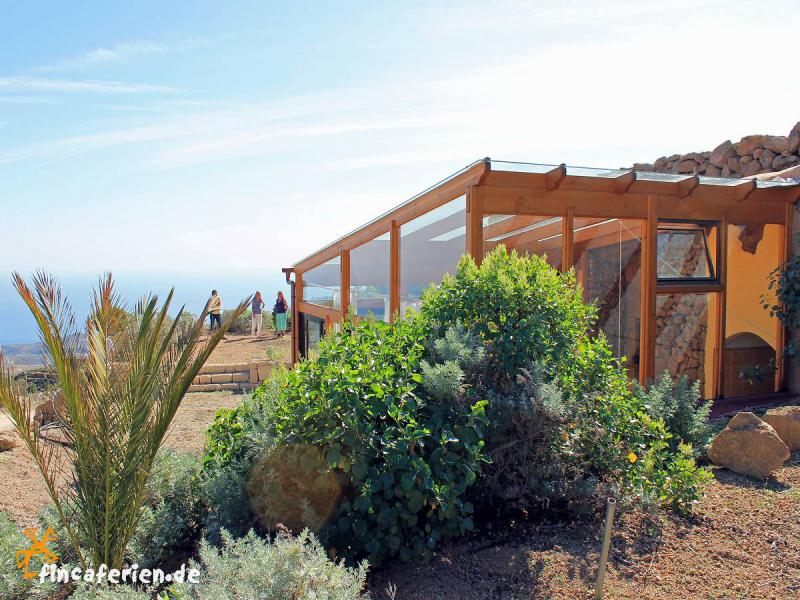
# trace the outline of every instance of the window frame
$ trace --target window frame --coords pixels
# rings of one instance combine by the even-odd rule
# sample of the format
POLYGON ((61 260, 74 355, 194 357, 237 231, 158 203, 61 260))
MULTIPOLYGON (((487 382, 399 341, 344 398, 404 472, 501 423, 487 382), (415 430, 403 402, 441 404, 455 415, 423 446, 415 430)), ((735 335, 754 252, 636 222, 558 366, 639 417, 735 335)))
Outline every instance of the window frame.
POLYGON ((722 286, 719 279, 721 255, 721 236, 720 231, 721 223, 717 220, 665 219, 659 220, 656 226, 656 260, 658 260, 658 237, 662 231, 697 231, 702 232, 707 266, 710 276, 702 277, 660 277, 656 267, 655 280, 657 293, 678 293, 683 290, 687 292, 692 291, 699 293, 703 291, 721 291, 722 286), (712 259, 707 230, 708 226, 716 227, 717 232, 715 245, 716 265, 712 259), (687 225, 696 227, 674 227, 674 225, 687 225))

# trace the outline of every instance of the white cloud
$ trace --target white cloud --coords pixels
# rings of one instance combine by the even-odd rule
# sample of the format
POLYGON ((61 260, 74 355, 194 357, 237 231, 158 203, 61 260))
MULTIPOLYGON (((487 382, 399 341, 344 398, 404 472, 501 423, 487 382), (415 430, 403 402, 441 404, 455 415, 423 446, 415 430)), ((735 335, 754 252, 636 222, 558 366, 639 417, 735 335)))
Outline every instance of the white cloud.
POLYGON ((101 80, 69 80, 31 77, 13 77, 11 78, 0 78, 0 90, 11 92, 23 92, 108 93, 131 94, 154 93, 171 93, 181 91, 177 88, 169 86, 101 80))
POLYGON ((58 61, 50 65, 41 67, 36 70, 43 71, 77 70, 115 62, 124 62, 141 55, 162 53, 167 51, 167 45, 147 40, 141 40, 133 42, 118 44, 109 48, 96 48, 78 56, 58 61))

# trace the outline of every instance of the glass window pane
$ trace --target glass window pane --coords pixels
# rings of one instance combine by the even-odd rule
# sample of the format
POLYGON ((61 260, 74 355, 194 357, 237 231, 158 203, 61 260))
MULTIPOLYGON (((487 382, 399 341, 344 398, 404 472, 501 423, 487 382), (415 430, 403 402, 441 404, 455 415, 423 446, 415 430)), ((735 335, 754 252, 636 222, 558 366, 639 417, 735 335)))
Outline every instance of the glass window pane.
POLYGON ((302 274, 303 288, 303 301, 318 305, 336 309, 341 309, 341 269, 340 258, 337 257, 302 274))
POLYGON ((708 398, 713 396, 714 364, 714 356, 716 349, 716 329, 718 305, 718 293, 677 293, 675 294, 658 294, 656 304, 656 336, 655 377, 660 378, 666 369, 673 377, 686 375, 691 381, 700 380, 703 397, 708 398))
POLYGON ((563 238, 562 217, 518 215, 491 215, 483 219, 483 249, 486 254, 502 243, 509 251, 514 250, 521 254, 526 253, 532 255, 544 256, 549 264, 557 269, 561 269, 562 263, 562 244, 563 238))
POLYGON ((390 313, 390 237, 387 233, 350 250, 350 307, 357 315, 362 316, 372 313, 376 318, 389 321, 390 313))
POLYGON ((625 365, 632 379, 638 378, 640 351, 640 317, 642 241, 642 226, 640 221, 632 220, 589 218, 574 218, 573 242, 576 278, 582 287, 585 299, 596 304, 597 310, 597 328, 605 333, 617 358, 626 357, 625 365))
POLYGON ((673 280, 690 279, 711 279, 715 277, 717 236, 717 225, 678 224, 663 223, 658 226, 657 249, 657 275, 659 279, 673 280))
POLYGON ((316 354, 320 341, 325 334, 325 320, 320 318, 300 312, 299 315, 300 342, 299 344, 301 357, 307 358, 316 354))
POLYGON ((459 259, 466 251, 466 196, 464 195, 401 226, 400 231, 400 304, 401 314, 405 314, 408 307, 417 307, 422 293, 431 283, 439 283, 447 272, 454 273, 459 259))
POLYGON ((723 364, 724 374, 724 395, 728 397, 769 393, 774 391, 774 371, 776 363, 777 329, 777 319, 773 317, 760 305, 762 295, 774 300, 774 290, 768 290, 768 278, 771 271, 779 265, 781 226, 773 224, 728 225, 727 254, 726 338, 723 364))

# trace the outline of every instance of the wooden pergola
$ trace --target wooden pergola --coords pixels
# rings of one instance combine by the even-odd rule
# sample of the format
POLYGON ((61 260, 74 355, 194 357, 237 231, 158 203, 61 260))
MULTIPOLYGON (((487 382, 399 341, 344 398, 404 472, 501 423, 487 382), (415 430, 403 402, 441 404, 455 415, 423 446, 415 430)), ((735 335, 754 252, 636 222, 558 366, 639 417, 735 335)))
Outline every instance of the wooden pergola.
MULTIPOLYGON (((800 183, 791 181, 763 181, 483 160, 472 164, 386 213, 285 269, 287 280, 294 274, 292 334, 294 361, 305 352, 300 329, 305 319, 312 319, 326 329, 336 326, 351 310, 351 259, 358 255, 359 265, 367 265, 370 259, 379 266, 359 266, 360 273, 379 269, 385 256, 385 283, 369 287, 375 299, 361 305, 379 307, 385 298, 385 319, 395 318, 406 305, 401 297, 401 278, 412 279, 413 264, 452 260, 450 254, 436 251, 401 265, 401 243, 411 246, 426 228, 431 232, 424 241, 456 248, 479 262, 492 244, 503 243, 509 235, 523 245, 527 236, 563 270, 577 267, 584 237, 597 241, 604 229, 617 230, 617 221, 635 225, 636 267, 625 283, 629 285, 635 275, 638 315, 638 380, 651 381, 656 377, 657 304, 660 295, 707 294, 714 299, 713 367, 709 367, 708 396, 723 396, 725 369, 726 301, 728 292, 728 224, 738 227, 779 225, 779 242, 776 247, 774 267, 787 259, 791 252, 791 230, 796 201, 800 199, 800 183), (666 222, 675 227, 703 228, 715 254, 711 270, 700 277, 662 278, 659 272, 659 233, 666 222), (307 277, 325 279, 337 295, 335 300, 315 301, 307 277), (412 226, 427 215, 446 206, 457 207, 439 221, 453 223, 434 230, 427 226, 412 226), (371 242, 369 253, 358 250, 371 242)), ((786 368, 783 360, 776 360, 774 391, 784 389, 786 368)), ((785 332, 775 320, 774 345, 778 356, 781 354, 785 332)), ((626 239, 618 235, 614 238, 621 248, 626 239)), ((455 263, 445 265, 451 273, 455 263)), ((621 293, 619 281, 614 293, 621 293)))

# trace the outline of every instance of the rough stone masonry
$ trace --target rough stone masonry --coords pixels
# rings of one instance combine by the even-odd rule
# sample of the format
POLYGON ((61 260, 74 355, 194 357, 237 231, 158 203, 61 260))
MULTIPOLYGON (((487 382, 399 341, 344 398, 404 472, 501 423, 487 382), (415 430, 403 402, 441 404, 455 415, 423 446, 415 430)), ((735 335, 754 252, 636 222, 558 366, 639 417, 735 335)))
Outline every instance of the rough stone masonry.
POLYGON ((787 136, 759 134, 746 136, 736 143, 726 140, 711 151, 676 154, 660 157, 652 163, 635 163, 632 168, 639 171, 651 171, 678 174, 695 174, 718 177, 747 177, 762 173, 780 171, 800 164, 800 122, 798 122, 787 136))

